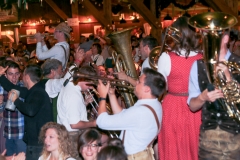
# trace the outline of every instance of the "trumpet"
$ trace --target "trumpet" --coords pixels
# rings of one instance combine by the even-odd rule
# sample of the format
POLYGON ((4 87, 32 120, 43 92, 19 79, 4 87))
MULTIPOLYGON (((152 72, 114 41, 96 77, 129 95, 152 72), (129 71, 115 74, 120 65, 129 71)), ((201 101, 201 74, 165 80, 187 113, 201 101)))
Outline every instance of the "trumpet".
MULTIPOLYGON (((19 38, 29 38, 27 37, 31 38, 34 38, 35 36, 35 34, 30 34, 32 35, 19 35, 19 38)), ((53 36, 54 36, 54 34, 44 33, 43 32, 42 37, 53 36)))
POLYGON ((98 85, 98 80, 102 80, 103 84, 107 85, 107 82, 110 82, 110 86, 113 87, 117 87, 126 89, 130 91, 133 91, 134 89, 135 88, 131 86, 129 82, 122 80, 107 78, 102 77, 98 76, 92 76, 80 73, 81 72, 74 72, 76 73, 72 76, 75 77, 75 76, 78 78, 73 78, 73 83, 76 85, 79 81, 83 80, 88 81, 88 85, 98 85))

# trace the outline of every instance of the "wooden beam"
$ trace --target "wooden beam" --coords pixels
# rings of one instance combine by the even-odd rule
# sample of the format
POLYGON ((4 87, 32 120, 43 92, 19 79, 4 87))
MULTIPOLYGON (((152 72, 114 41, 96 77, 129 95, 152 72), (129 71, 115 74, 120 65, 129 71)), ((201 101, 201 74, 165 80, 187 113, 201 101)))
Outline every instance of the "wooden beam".
POLYGON ((91 11, 91 14, 95 17, 97 21, 107 29, 111 27, 112 27, 111 23, 105 18, 102 12, 98 11, 92 3, 88 0, 85 0, 82 2, 85 7, 90 11, 91 11))
MULTIPOLYGON (((76 3, 72 3, 71 7, 72 11, 72 18, 78 18, 79 21, 78 5, 77 1, 76 3)), ((79 43, 80 38, 79 34, 80 36, 79 31, 79 25, 77 26, 72 26, 74 35, 74 43, 79 43)))
POLYGON ((67 18, 69 18, 55 3, 51 0, 45 0, 47 4, 51 7, 52 7, 52 8, 63 20, 67 20, 67 18))
MULTIPOLYGON (((160 20, 157 19, 155 15, 156 14, 152 14, 155 12, 152 13, 141 1, 137 0, 128 0, 137 12, 147 21, 152 28, 151 29, 151 35, 156 38, 159 44, 161 44, 161 25, 160 20)), ((152 5, 151 9, 155 8, 152 5)))
POLYGON ((112 4, 111 0, 103 0, 103 6, 104 16, 110 26, 106 27, 106 35, 108 35, 111 31, 112 33, 112 4))
POLYGON ((156 28, 160 28, 161 26, 160 22, 159 21, 156 17, 156 16, 152 14, 152 12, 142 3, 138 1, 140 0, 128 0, 137 12, 153 27, 156 28))
POLYGON ((104 16, 108 22, 108 23, 112 24, 112 5, 111 0, 103 0, 103 6, 104 16))

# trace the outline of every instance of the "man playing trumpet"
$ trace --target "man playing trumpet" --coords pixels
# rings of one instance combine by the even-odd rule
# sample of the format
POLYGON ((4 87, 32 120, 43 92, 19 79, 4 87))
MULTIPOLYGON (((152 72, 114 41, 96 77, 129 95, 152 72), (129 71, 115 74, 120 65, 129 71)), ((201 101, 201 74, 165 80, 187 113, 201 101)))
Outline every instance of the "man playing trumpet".
POLYGON ((166 84, 164 77, 159 73, 149 68, 145 68, 142 75, 140 76, 134 91, 136 96, 138 97, 138 101, 131 107, 127 109, 124 109, 118 104, 114 89, 110 88, 110 83, 108 82, 106 86, 99 80, 98 90, 100 97, 99 108, 98 113, 99 115, 96 122, 99 128, 107 130, 122 130, 121 134, 121 138, 123 142, 126 151, 129 156, 128 159, 139 158, 143 158, 145 160, 153 160, 153 151, 151 147, 151 143, 155 138, 160 130, 160 126, 162 119, 162 108, 158 98, 165 90, 166 84), (109 115, 105 107, 107 94, 108 94, 114 115, 109 115))
POLYGON ((68 60, 70 48, 69 50, 69 45, 66 40, 70 38, 70 33, 71 29, 65 22, 61 22, 55 29, 54 34, 54 38, 56 38, 58 42, 49 50, 48 49, 43 38, 41 34, 39 33, 36 34, 35 37, 37 41, 36 53, 39 60, 44 60, 49 58, 58 59, 62 64, 63 69, 64 69, 65 71, 68 60))
POLYGON ((73 73, 73 80, 67 83, 67 85, 61 89, 57 102, 57 123, 64 125, 68 131, 70 136, 70 139, 73 143, 75 147, 75 157, 73 158, 79 159, 77 148, 77 141, 78 137, 83 130, 84 129, 91 127, 95 127, 96 125, 95 121, 88 121, 87 116, 86 105, 85 100, 81 92, 83 91, 87 91, 92 86, 87 85, 88 83, 87 81, 80 77, 80 74, 86 74, 92 76, 96 75, 96 73, 91 66, 85 66, 80 68, 76 68, 73 73))

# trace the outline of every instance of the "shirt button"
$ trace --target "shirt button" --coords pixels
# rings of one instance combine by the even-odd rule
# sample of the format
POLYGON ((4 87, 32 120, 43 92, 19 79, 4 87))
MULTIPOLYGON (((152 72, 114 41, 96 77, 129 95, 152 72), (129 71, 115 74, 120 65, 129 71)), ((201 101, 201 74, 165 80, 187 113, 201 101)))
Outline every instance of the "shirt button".
POLYGON ((222 122, 220 119, 218 122, 219 125, 223 123, 222 122))
POLYGON ((217 113, 217 117, 220 117, 222 115, 219 113, 217 113))

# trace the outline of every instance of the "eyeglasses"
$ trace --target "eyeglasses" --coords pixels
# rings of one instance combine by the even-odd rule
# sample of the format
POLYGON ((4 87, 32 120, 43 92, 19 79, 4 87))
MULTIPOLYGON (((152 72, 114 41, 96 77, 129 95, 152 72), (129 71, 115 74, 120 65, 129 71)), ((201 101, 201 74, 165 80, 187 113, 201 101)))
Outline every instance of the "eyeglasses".
POLYGON ((99 148, 99 145, 97 144, 85 144, 83 147, 83 149, 91 148, 92 150, 96 150, 98 146, 99 148))

